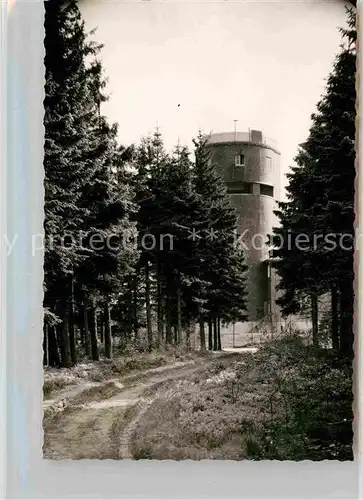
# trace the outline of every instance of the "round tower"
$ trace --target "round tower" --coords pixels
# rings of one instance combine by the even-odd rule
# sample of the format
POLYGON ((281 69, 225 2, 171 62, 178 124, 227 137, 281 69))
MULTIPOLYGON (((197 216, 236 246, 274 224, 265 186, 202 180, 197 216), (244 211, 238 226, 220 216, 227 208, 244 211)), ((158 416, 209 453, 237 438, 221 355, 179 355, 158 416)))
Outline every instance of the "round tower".
POLYGON ((271 277, 271 268, 269 264, 269 248, 267 243, 268 237, 276 223, 276 217, 273 212, 276 208, 276 202, 280 197, 280 154, 274 141, 264 137, 261 131, 251 130, 247 132, 234 132, 211 134, 208 138, 207 146, 211 155, 211 160, 226 183, 231 200, 238 213, 238 231, 245 253, 246 263, 248 267, 247 286, 248 297, 247 301, 249 321, 256 321, 276 312, 275 299, 275 279, 271 277))

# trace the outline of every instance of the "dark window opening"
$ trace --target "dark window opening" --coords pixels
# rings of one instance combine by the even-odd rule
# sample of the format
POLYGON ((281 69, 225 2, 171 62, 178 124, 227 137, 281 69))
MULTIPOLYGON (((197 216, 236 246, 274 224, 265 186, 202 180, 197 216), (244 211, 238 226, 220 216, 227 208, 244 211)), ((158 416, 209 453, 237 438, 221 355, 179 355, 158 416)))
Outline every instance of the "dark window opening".
POLYGON ((263 195, 269 196, 273 197, 274 195, 274 190, 273 186, 266 185, 264 184, 260 184, 260 194, 263 195))
POLYGON ((227 183, 227 192, 230 194, 252 194, 253 190, 253 183, 243 182, 237 182, 233 183, 227 183))
POLYGON ((235 155, 235 166, 245 166, 245 159, 243 154, 238 154, 240 155, 235 155))

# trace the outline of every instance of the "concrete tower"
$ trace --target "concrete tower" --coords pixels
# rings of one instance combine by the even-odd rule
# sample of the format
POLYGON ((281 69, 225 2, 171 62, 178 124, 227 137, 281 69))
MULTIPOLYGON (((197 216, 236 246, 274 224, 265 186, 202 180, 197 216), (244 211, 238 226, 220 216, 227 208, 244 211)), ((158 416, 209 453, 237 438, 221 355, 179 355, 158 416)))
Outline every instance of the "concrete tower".
POLYGON ((238 234, 243 235, 242 240, 248 248, 245 252, 246 263, 248 267, 247 285, 248 297, 248 310, 249 320, 254 322, 266 317, 272 318, 276 315, 275 296, 275 279, 273 271, 269 264, 269 254, 267 242, 268 237, 277 221, 273 211, 276 207, 276 202, 280 197, 280 154, 273 141, 264 137, 261 131, 252 130, 248 132, 217 133, 209 136, 207 145, 211 153, 211 160, 225 181, 232 203, 236 207, 238 215, 238 234))

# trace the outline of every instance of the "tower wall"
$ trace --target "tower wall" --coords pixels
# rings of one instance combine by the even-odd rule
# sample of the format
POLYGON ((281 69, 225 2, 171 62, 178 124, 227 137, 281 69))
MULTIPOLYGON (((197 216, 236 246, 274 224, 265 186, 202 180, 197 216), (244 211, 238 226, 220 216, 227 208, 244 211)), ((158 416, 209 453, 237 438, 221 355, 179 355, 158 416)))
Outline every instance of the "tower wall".
POLYGON ((247 283, 248 297, 247 301, 249 321, 255 321, 261 319, 268 313, 274 312, 276 308, 274 303, 275 287, 274 281, 268 262, 269 256, 267 239, 277 221, 273 211, 276 207, 276 200, 280 198, 280 154, 277 150, 274 142, 263 137, 262 133, 258 131, 252 131, 248 133, 236 133, 214 134, 208 137, 208 147, 211 152, 211 160, 226 183, 232 204, 236 208, 238 216, 238 232, 245 247, 245 257, 248 268, 247 283), (238 166, 239 161, 244 164, 238 166))

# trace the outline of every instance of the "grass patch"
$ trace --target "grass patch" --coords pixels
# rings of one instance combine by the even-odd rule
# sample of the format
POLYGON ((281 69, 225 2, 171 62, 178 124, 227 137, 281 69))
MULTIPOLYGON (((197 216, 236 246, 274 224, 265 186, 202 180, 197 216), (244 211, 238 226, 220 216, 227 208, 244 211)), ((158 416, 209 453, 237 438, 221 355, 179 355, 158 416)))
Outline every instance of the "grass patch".
POLYGON ((118 358, 113 361, 112 365, 112 369, 113 373, 121 375, 125 375, 136 371, 140 371, 159 367, 165 365, 169 362, 168 358, 165 355, 157 353, 145 353, 130 357, 118 358))
POLYGON ((56 390, 59 390, 63 388, 67 385, 65 380, 61 379, 45 379, 43 385, 43 395, 45 398, 49 398, 52 392, 56 390))
POLYGON ((81 405, 86 404, 91 401, 98 401, 109 398, 116 394, 120 391, 119 387, 112 381, 107 383, 105 383, 99 386, 91 387, 83 391, 72 398, 71 403, 73 405, 81 405))

